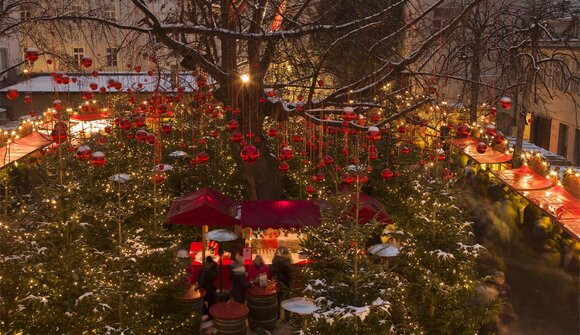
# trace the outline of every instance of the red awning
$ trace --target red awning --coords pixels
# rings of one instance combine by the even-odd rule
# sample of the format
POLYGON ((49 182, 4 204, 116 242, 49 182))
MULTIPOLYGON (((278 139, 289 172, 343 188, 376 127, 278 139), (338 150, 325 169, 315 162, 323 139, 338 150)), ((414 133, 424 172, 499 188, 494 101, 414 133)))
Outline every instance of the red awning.
POLYGON ((222 194, 215 190, 208 188, 204 188, 195 192, 174 200, 169 211, 166 222, 169 224, 176 224, 202 226, 204 225, 213 226, 228 226, 241 224, 237 217, 237 210, 234 199, 228 196, 222 194))
POLYGON ((264 200, 244 200, 241 204, 241 222, 243 227, 258 228, 299 228, 305 226, 311 226, 318 225, 321 220, 320 208, 317 204, 311 201, 297 200, 276 200, 272 201, 264 200))
POLYGON ((526 191, 521 193, 523 196, 558 220, 564 228, 577 237, 580 237, 580 201, 562 187, 559 186, 555 186, 549 189, 545 190, 526 191))
MULTIPOLYGON (((360 193, 359 198, 360 203, 359 216, 359 224, 365 224, 370 222, 374 218, 377 222, 387 224, 393 223, 393 221, 386 210, 382 204, 379 200, 364 193, 360 193)), ((351 210, 351 213, 354 215, 356 211, 356 203, 351 210)))
POLYGON ((468 145, 472 144, 476 143, 475 144, 479 143, 479 140, 470 136, 463 138, 454 138, 450 140, 451 144, 452 144, 458 147, 463 148, 468 145))
POLYGON ((1 169, 16 161, 25 157, 34 152, 51 144, 53 142, 46 136, 38 132, 34 132, 29 135, 23 137, 15 141, 0 148, 0 169, 1 169))
POLYGON ((528 191, 548 188, 555 185, 547 178, 537 173, 526 165, 525 165, 517 169, 503 170, 492 171, 498 178, 511 187, 519 191, 528 191))
POLYGON ((487 148, 486 152, 482 153, 479 153, 476 148, 478 144, 474 143, 468 145, 464 150, 465 154, 466 154, 476 161, 481 164, 487 164, 506 163, 512 159, 512 155, 507 155, 501 152, 495 150, 490 147, 487 148))
POLYGON ((87 113, 83 113, 73 114, 70 118, 71 120, 85 122, 99 120, 110 118, 110 116, 108 112, 100 110, 95 110, 87 113))

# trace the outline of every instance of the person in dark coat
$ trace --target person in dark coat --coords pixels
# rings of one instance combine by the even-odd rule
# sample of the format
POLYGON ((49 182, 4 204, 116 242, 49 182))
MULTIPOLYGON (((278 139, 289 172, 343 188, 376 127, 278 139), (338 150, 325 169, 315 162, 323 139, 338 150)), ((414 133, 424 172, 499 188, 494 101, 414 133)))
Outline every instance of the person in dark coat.
POLYGON ((246 295, 246 289, 252 286, 246 279, 246 274, 243 260, 239 255, 231 266, 231 274, 232 288, 230 294, 231 298, 235 301, 241 303, 245 303, 246 295))
MULTIPOLYGON (((278 300, 279 304, 284 300, 289 298, 291 294, 292 283, 293 277, 293 271, 291 261, 291 256, 287 248, 279 247, 272 261, 271 274, 272 272, 272 278, 278 282, 279 287, 278 296, 278 300)), ((289 317, 289 313, 285 313, 285 318, 288 319, 289 317)))
POLYGON ((216 287, 215 286, 215 280, 217 276, 217 264, 211 256, 207 256, 200 273, 198 280, 198 287, 205 289, 206 293, 204 300, 207 304, 207 308, 208 310, 215 302, 216 287))

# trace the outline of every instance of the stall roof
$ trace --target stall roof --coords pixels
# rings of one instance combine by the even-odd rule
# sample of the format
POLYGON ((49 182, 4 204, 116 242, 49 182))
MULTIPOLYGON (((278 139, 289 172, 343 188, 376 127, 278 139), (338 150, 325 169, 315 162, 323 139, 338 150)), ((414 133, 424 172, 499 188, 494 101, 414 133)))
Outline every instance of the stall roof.
POLYGON ((34 132, 0 148, 0 170, 11 164, 29 155, 34 152, 51 144, 53 142, 46 136, 38 132, 34 132))
POLYGON ((211 226, 228 226, 237 225, 241 222, 236 218, 237 212, 234 199, 210 188, 203 188, 181 198, 174 200, 171 206, 166 220, 168 224, 176 224, 200 226, 206 225, 211 226))
POLYGON ((305 226, 312 226, 320 224, 321 218, 320 209, 318 205, 312 201, 300 200, 245 200, 241 202, 241 222, 243 227, 258 228, 297 228, 305 226))
POLYGON ((512 155, 507 155, 501 152, 495 150, 490 147, 487 148, 486 152, 482 153, 479 153, 476 148, 478 144, 474 143, 469 145, 464 149, 464 153, 466 154, 476 161, 481 164, 489 164, 504 163, 508 162, 512 159, 512 155))
POLYGON ((454 138, 450 140, 451 144, 452 144, 459 147, 464 147, 471 144, 478 143, 479 143, 479 140, 473 137, 469 136, 468 137, 462 138, 454 138))
POLYGON ((526 165, 524 165, 518 169, 502 170, 491 171, 495 175, 505 183, 516 190, 521 191, 527 191, 550 188, 555 185, 548 179, 537 173, 526 165))
POLYGON ((559 221, 562 226, 577 238, 580 238, 580 200, 576 199, 573 195, 568 192, 561 186, 555 186, 546 190, 540 190, 526 191, 522 192, 523 196, 559 221))

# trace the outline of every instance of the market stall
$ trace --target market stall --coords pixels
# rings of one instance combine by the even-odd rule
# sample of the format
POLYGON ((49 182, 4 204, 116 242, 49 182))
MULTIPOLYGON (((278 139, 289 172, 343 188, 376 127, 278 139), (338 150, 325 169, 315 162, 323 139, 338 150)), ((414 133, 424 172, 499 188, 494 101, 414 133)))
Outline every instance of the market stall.
POLYGON ((53 142, 47 136, 37 132, 30 133, 31 134, 18 139, 0 148, 0 170, 19 160, 26 157, 35 152, 51 144, 53 142))
POLYGON ((466 155, 480 164, 495 164, 506 163, 512 160, 512 155, 501 152, 494 149, 488 146, 487 145, 483 151, 481 147, 478 148, 479 144, 475 143, 467 144, 463 150, 466 155))

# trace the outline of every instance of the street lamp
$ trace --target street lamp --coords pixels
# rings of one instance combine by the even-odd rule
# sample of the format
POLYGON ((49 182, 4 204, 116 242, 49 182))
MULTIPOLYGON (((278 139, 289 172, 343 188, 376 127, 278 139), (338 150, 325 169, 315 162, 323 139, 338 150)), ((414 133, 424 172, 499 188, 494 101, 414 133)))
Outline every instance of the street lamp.
POLYGON ((243 74, 240 76, 241 82, 245 84, 249 82, 250 80, 250 76, 247 74, 243 74))

